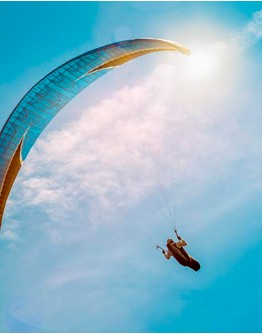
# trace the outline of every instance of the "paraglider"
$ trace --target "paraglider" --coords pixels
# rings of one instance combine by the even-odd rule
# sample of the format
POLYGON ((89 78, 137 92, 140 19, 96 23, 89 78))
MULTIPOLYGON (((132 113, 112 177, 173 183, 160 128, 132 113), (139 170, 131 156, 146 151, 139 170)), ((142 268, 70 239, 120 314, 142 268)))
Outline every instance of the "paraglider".
POLYGON ((0 229, 1 227, 5 206, 14 182, 20 169, 30 150, 39 136, 47 125, 62 108, 79 93, 90 84, 114 68, 136 58, 153 52, 164 51, 177 51, 187 55, 191 52, 185 47, 179 43, 157 39, 135 39, 118 42, 111 44, 89 51, 70 60, 57 68, 44 77, 29 90, 13 110, 3 127, 0 134, 0 229))
MULTIPOLYGON (((184 240, 178 235, 176 229, 175 232, 178 239, 178 242, 174 242, 172 239, 168 239, 166 244, 167 248, 167 251, 161 248, 164 255, 167 260, 168 260, 172 257, 174 257, 177 261, 179 263, 183 266, 186 266, 194 270, 194 271, 198 271, 200 269, 200 265, 198 261, 196 261, 193 257, 189 255, 183 247, 188 245, 187 244, 185 240, 184 240)), ((159 246, 156 247, 160 248, 159 246)))

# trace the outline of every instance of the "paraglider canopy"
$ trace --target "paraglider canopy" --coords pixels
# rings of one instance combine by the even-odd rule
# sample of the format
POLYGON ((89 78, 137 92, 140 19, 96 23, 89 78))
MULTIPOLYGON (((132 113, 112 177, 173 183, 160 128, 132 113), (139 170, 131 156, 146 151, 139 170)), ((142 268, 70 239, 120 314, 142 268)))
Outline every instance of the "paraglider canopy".
POLYGON ((4 210, 10 192, 17 175, 30 150, 43 130, 58 112, 60 110, 81 91, 110 70, 127 62, 138 57, 154 52, 165 51, 177 51, 187 55, 191 52, 188 49, 179 43, 157 39, 134 39, 111 44, 89 51, 70 60, 57 68, 47 75, 32 87, 25 95, 17 105, 10 115, 2 129, 0 135, 0 228, 1 228, 4 210))

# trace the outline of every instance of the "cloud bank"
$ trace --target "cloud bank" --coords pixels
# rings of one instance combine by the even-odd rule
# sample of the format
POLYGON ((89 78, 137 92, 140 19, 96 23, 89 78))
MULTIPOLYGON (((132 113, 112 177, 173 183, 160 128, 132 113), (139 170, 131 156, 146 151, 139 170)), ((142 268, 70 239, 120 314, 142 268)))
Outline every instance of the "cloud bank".
MULTIPOLYGON (((104 98, 97 106, 87 109, 83 109, 79 118, 59 130, 48 133, 38 142, 23 167, 16 192, 19 196, 20 205, 40 206, 50 214, 50 218, 58 220, 64 217, 71 210, 77 210, 84 205, 88 205, 88 215, 91 222, 107 221, 127 207, 134 206, 157 188, 160 179, 165 185, 169 184, 173 174, 175 174, 175 180, 181 182, 186 179, 205 178, 205 174, 215 166, 219 170, 228 162, 240 155, 235 149, 235 144, 232 138, 236 126, 232 117, 221 105, 221 100, 227 98, 230 88, 224 88, 223 78, 219 71, 215 72, 216 80, 212 77, 206 77, 199 73, 199 78, 191 77, 190 60, 179 58, 168 62, 157 66, 150 75, 139 80, 140 82, 133 86, 125 86, 109 98, 104 98), (222 142, 220 137, 229 138, 222 142)), ((217 57, 225 57, 220 45, 214 45, 208 52, 217 57)))
MULTIPOLYGON (((38 207, 48 214, 51 221, 65 221, 74 212, 83 212, 91 223, 111 222, 112 218, 135 206, 156 190, 160 182, 167 186, 171 184, 171 180, 181 183, 199 179, 210 180, 214 172, 218 176, 224 173, 229 164, 243 157, 246 153, 244 147, 238 148, 243 138, 234 114, 237 107, 232 97, 235 93, 236 73, 240 71, 232 57, 228 56, 231 45, 220 41, 197 49, 192 49, 192 57, 170 56, 163 64, 157 65, 149 75, 138 79, 137 83, 132 86, 125 85, 110 97, 102 97, 101 102, 90 108, 83 108, 74 122, 65 124, 63 128, 46 134, 37 142, 22 169, 12 199, 16 208, 25 207, 38 207), (223 77, 226 70, 227 80, 223 77)), ((254 14, 253 19, 236 35, 239 45, 251 46, 241 41, 252 40, 254 44, 261 36, 261 11, 254 14)), ((73 102, 70 107, 75 112, 73 102)))

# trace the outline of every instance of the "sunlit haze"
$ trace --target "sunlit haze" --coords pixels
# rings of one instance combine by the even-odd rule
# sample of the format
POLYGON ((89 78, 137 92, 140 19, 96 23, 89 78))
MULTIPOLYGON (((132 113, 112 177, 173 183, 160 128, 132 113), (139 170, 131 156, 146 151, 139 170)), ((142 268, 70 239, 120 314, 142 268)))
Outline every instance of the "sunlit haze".
POLYGON ((18 102, 31 87, 48 73, 70 59, 101 46, 122 40, 148 37, 176 41, 190 49, 191 55, 168 51, 146 55, 117 67, 93 83, 66 105, 45 129, 28 155, 15 182, 7 204, 0 236, 0 308, 0 332, 252 332, 262 332, 261 306, 261 260, 262 218, 261 199, 262 193, 261 68, 262 2, 120 2, 0 2, 1 81, 0 122, 2 126, 18 102), (174 225, 187 243, 186 250, 201 263, 201 270, 195 272, 178 264, 174 259, 166 260, 156 244, 165 248, 167 238, 174 238, 174 225))

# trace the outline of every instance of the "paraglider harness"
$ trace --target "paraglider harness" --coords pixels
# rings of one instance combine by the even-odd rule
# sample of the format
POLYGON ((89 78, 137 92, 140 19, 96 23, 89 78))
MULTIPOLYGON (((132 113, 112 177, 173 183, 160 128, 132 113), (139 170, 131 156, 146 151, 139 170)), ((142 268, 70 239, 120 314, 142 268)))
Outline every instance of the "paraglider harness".
MULTIPOLYGON (((166 245, 168 249, 173 256, 180 264, 184 266, 188 266, 188 264, 191 260, 191 258, 184 249, 183 247, 177 247, 175 243, 176 242, 172 243, 171 242, 166 245)), ((178 235, 176 230, 175 229, 175 233, 179 241, 181 240, 181 237, 178 235)))
MULTIPOLYGON (((188 255, 188 254, 184 249, 183 247, 177 247, 175 243, 168 242, 166 245, 168 249, 174 258, 183 266, 187 266, 196 271, 197 271, 200 269, 200 265, 195 259, 188 255)), ((181 240, 181 237, 177 234, 177 230, 175 229, 174 231, 179 241, 181 240)), ((159 248, 163 250, 164 251, 162 247, 158 246, 156 247, 159 248)))

